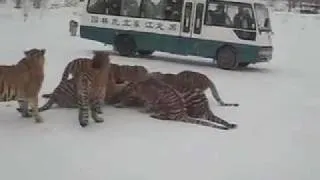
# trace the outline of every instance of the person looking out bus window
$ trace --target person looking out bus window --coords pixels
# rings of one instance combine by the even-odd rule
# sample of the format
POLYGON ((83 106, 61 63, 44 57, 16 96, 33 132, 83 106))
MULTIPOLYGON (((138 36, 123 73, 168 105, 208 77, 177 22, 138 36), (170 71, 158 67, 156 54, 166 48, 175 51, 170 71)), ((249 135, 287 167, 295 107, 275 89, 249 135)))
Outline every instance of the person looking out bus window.
POLYGON ((216 8, 216 10, 210 12, 211 20, 211 24, 217 26, 226 26, 231 25, 231 21, 229 17, 225 11, 224 10, 225 6, 222 4, 218 4, 216 8))
POLYGON ((136 0, 124 0, 126 1, 122 1, 121 10, 121 15, 124 16, 135 17, 139 17, 140 15, 140 0, 139 1, 139 2, 136 0))
POLYGON ((238 9, 238 13, 235 16, 233 21, 234 23, 234 27, 236 28, 249 29, 253 29, 254 23, 253 19, 252 19, 248 9, 244 9, 243 7, 239 7, 238 9))

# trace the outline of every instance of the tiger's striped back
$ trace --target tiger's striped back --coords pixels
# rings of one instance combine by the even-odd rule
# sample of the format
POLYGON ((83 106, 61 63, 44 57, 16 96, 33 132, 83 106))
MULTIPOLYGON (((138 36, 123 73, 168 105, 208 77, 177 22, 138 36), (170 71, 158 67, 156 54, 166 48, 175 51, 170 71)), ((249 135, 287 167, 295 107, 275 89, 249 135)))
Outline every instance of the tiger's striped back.
POLYGON ((83 72, 90 70, 92 63, 92 59, 88 58, 77 58, 68 63, 64 70, 60 83, 69 79, 69 76, 72 75, 72 77, 78 76, 77 75, 78 73, 83 72))
MULTIPOLYGON (((70 79, 60 83, 54 90, 51 94, 43 94, 42 97, 49 98, 49 100, 43 106, 39 108, 39 112, 41 112, 47 110, 51 108, 53 104, 57 104, 59 107, 66 108, 74 108, 78 107, 78 99, 76 93, 76 83, 75 79, 70 79)), ((92 81, 92 79, 89 80, 92 81)), ((92 77, 87 77, 90 78, 92 77)))
POLYGON ((159 72, 156 72, 150 73, 151 77, 154 77, 172 86, 180 92, 181 92, 185 89, 189 89, 191 90, 198 89, 204 92, 206 90, 209 88, 211 91, 212 96, 213 96, 218 103, 222 106, 237 106, 240 104, 236 103, 225 103, 221 98, 214 83, 205 75, 201 73, 192 71, 183 71, 177 74, 173 74, 167 73, 169 74, 163 74, 159 72))
POLYGON ((183 119, 186 115, 186 110, 184 106, 184 101, 180 94, 174 89, 164 83, 153 78, 149 78, 145 80, 134 83, 132 83, 128 86, 131 86, 130 92, 130 96, 136 96, 140 98, 150 105, 157 109, 160 113, 165 118, 172 120, 176 120, 183 119))
POLYGON ((144 104, 142 102, 134 104, 135 102, 139 102, 139 99, 148 102, 144 105, 150 107, 145 107, 147 112, 154 111, 160 112, 160 114, 156 115, 155 118, 162 119, 178 120, 183 121, 188 123, 192 123, 226 130, 227 129, 231 129, 236 127, 236 124, 231 124, 224 120, 214 115, 210 109, 209 106, 208 100, 205 95, 202 91, 198 89, 192 90, 187 89, 183 89, 181 93, 177 91, 172 87, 164 83, 158 82, 154 80, 147 80, 147 82, 137 83, 131 83, 118 95, 122 96, 121 103, 116 105, 119 107, 127 106, 128 101, 132 105, 141 106, 144 104), (208 123, 200 120, 191 119, 194 118, 202 118, 210 121, 212 123, 208 123), (217 125, 213 123, 217 123, 224 126, 217 125))
POLYGON ((125 65, 111 64, 110 68, 113 75, 116 83, 123 83, 124 81, 133 82, 139 81, 145 79, 148 74, 148 70, 143 66, 137 65, 125 65))

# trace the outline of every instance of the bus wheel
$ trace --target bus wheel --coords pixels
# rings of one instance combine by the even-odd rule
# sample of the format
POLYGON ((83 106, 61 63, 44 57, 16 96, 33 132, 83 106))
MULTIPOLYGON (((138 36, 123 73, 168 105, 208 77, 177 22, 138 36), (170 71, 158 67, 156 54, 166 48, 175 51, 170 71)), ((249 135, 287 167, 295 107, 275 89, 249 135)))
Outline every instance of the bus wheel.
POLYGON ((146 50, 138 50, 139 55, 143 56, 147 56, 152 55, 154 51, 146 50))
POLYGON ((134 40, 133 37, 132 37, 128 35, 120 35, 116 37, 114 43, 115 48, 121 56, 134 56, 136 53, 136 45, 134 40))
POLYGON ((226 46, 218 50, 217 55, 217 64, 218 68, 229 70, 231 70, 237 68, 238 64, 236 56, 236 53, 233 48, 229 46, 226 46))
POLYGON ((241 62, 243 63, 239 63, 238 66, 241 67, 246 67, 251 63, 245 62, 241 62))

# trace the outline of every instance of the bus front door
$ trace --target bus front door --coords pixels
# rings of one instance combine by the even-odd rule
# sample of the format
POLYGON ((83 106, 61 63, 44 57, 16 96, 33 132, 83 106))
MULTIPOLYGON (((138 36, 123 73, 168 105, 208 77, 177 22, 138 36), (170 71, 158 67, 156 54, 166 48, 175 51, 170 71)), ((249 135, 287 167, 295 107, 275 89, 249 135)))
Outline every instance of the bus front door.
POLYGON ((198 48, 197 48, 199 39, 201 36, 202 27, 204 18, 205 4, 206 0, 185 0, 183 8, 183 16, 181 24, 181 28, 180 32, 181 40, 184 44, 185 54, 196 55, 198 54, 198 48))

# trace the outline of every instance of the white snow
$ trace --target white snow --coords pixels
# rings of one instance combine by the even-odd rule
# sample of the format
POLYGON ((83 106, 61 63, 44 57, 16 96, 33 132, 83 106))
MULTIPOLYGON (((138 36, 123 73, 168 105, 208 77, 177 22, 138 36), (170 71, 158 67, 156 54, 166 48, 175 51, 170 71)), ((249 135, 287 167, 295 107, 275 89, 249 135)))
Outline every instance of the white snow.
MULTIPOLYGON (((315 180, 320 178, 319 167, 320 107, 320 84, 318 79, 320 75, 319 36, 320 22, 319 16, 306 16, 284 13, 273 13, 272 25, 275 32, 274 39, 274 58, 270 63, 258 64, 241 71, 226 71, 211 67, 164 61, 163 60, 181 61, 181 59, 197 60, 203 62, 209 59, 170 55, 163 53, 157 53, 153 60, 112 56, 112 62, 123 64, 143 64, 151 71, 176 72, 188 69, 204 73, 214 80, 223 99, 227 102, 240 102, 240 107, 220 107, 209 95, 211 107, 217 115, 231 122, 236 122, 239 126, 236 130, 225 131, 176 122, 154 120, 132 109, 116 109, 108 106, 104 107, 104 124, 95 124, 92 120, 87 128, 81 128, 77 122, 77 109, 52 109, 42 113, 45 120, 44 124, 34 124, 32 119, 24 119, 16 112, 17 102, 4 102, 0 104, 0 180, 7 180, 131 180, 301 180, 315 180)), ((68 36, 68 21, 73 15, 71 9, 46 10, 40 19, 38 11, 32 12, 25 23, 19 10, 9 10, 2 8, 0 14, 1 64, 14 64, 23 57, 23 50, 34 47, 47 49, 47 63, 45 67, 46 75, 41 93, 52 91, 60 80, 63 69, 68 62, 77 57, 91 57, 91 50, 111 49, 99 43, 74 37, 68 36)), ((40 105, 46 101, 42 99, 40 105)))

